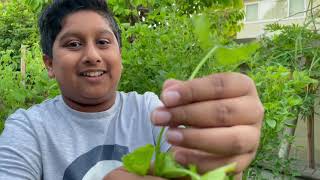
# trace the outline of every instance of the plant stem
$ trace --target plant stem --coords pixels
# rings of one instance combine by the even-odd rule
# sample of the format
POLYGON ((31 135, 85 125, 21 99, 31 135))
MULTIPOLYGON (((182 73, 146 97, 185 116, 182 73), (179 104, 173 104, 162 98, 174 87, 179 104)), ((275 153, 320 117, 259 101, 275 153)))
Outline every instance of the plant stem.
MULTIPOLYGON (((162 127, 159 136, 158 134, 155 150, 155 164, 154 162, 155 166, 159 160, 160 149, 162 137, 165 130, 165 127, 162 127)), ((158 173, 157 171, 159 170, 156 168, 154 168, 154 174, 157 175, 158 173)))
POLYGON ((218 48, 218 46, 214 46, 200 62, 189 78, 189 80, 190 80, 194 79, 197 74, 201 68, 212 55, 218 48))
POLYGON ((156 153, 160 152, 160 149, 161 141, 165 128, 166 127, 162 127, 159 135, 157 138, 157 142, 156 147, 155 149, 156 153))
MULTIPOLYGON (((218 46, 214 46, 206 55, 200 62, 189 78, 189 80, 190 80, 194 79, 197 74, 201 68, 212 55, 218 48, 218 46)), ((155 164, 157 164, 158 158, 160 151, 160 147, 163 134, 165 130, 165 127, 162 127, 159 136, 158 134, 155 150, 155 164)), ((196 178, 194 179, 199 179, 201 178, 196 176, 199 176, 189 171, 185 172, 190 175, 190 176, 196 178)), ((155 171, 157 171, 156 168, 155 171)), ((157 174, 157 172, 154 173, 157 174)))
MULTIPOLYGON (((218 46, 214 46, 206 55, 200 62, 189 78, 189 80, 190 80, 194 79, 197 74, 201 68, 212 55, 218 48, 218 46)), ((158 151, 159 153, 160 149, 160 145, 161 141, 165 128, 166 127, 162 127, 162 128, 158 137, 157 138, 157 142, 155 150, 156 152, 158 151)))

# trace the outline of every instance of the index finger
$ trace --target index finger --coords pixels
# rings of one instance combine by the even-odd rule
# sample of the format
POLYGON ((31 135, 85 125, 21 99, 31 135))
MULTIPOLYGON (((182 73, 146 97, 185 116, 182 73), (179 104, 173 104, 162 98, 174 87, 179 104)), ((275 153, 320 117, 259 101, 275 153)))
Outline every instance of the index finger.
POLYGON ((238 73, 221 73, 219 74, 210 75, 205 77, 187 81, 177 81, 169 83, 170 85, 165 86, 161 95, 161 99, 167 107, 172 107, 191 103, 203 101, 231 98, 249 95, 257 94, 255 86, 252 80, 248 76, 238 73))

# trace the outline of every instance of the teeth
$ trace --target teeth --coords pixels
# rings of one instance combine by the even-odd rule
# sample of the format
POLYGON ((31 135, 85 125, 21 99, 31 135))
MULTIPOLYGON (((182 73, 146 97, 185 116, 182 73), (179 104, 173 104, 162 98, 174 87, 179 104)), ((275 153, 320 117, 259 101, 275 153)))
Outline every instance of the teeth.
POLYGON ((95 72, 87 72, 82 74, 85 76, 92 77, 96 77, 100 76, 105 72, 99 71, 95 72))

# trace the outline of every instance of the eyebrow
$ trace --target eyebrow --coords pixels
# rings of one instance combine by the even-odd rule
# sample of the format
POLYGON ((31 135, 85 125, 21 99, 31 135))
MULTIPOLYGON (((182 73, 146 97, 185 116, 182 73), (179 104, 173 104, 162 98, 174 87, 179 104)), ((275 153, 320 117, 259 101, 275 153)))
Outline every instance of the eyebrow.
MULTIPOLYGON (((62 40, 66 38, 72 36, 70 37, 74 36, 72 37, 77 37, 81 36, 81 31, 76 31, 78 32, 67 32, 60 37, 59 39, 62 40)), ((99 30, 98 34, 105 34, 115 36, 113 32, 109 30, 105 29, 100 31, 99 30)))
POLYGON ((103 30, 98 33, 103 34, 108 34, 113 36, 114 34, 112 31, 108 30, 103 30))

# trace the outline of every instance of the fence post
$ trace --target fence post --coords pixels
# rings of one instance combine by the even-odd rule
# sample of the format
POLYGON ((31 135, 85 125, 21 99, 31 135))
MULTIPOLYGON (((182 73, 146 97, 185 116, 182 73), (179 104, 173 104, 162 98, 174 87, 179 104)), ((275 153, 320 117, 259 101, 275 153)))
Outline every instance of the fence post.
MULTIPOLYGON (((315 131, 315 121, 314 123, 315 117, 315 104, 313 104, 312 108, 309 110, 311 111, 309 115, 308 114, 307 119, 308 143, 308 154, 309 164, 309 168, 314 169, 316 168, 315 157, 315 135, 314 137, 315 131)), ((309 86, 308 87, 308 92, 314 94, 318 93, 317 92, 317 87, 309 86)))
POLYGON ((26 46, 22 45, 21 46, 21 50, 20 48, 21 56, 20 65, 20 69, 22 80, 22 84, 25 85, 26 71, 26 46))
POLYGON ((315 149, 314 132, 314 110, 312 110, 312 114, 308 117, 307 121, 308 129, 308 147, 309 167, 313 169, 315 169, 315 153, 314 155, 315 149))
MULTIPOLYGON (((281 142, 280 148, 278 153, 278 157, 288 159, 289 157, 290 152, 292 143, 287 140, 284 138, 281 142)), ((286 127, 283 134, 281 135, 284 136, 288 135, 290 136, 294 136, 296 129, 297 123, 298 125, 299 116, 295 119, 290 121, 290 124, 295 127, 286 127)))

